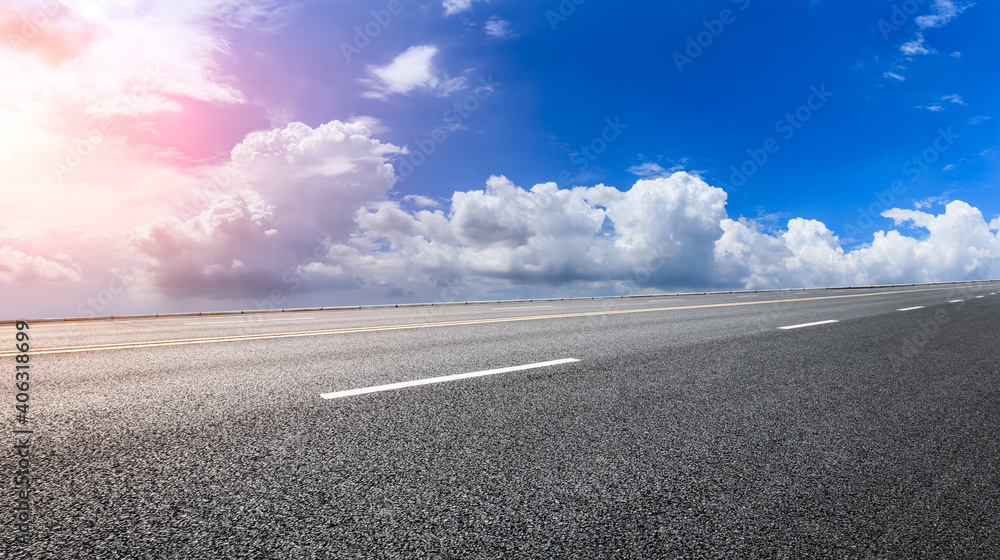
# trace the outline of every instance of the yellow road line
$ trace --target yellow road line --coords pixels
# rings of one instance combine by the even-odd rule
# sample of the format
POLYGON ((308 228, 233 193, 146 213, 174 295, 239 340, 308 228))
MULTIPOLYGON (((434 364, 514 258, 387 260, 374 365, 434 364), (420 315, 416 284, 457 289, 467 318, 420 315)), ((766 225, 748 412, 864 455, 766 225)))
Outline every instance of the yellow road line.
MULTIPOLYGON (((654 312, 732 307, 867 297, 955 289, 954 287, 942 287, 857 294, 741 302, 633 309, 495 318, 378 326, 358 327, 277 333, 181 339, 64 347, 30 350, 31 355, 57 354, 186 345, 255 340, 263 340, 343 334, 376 332, 484 324, 615 315, 654 312)), ((0 357, 11 357, 20 353, 16 351, 0 351, 0 357)))

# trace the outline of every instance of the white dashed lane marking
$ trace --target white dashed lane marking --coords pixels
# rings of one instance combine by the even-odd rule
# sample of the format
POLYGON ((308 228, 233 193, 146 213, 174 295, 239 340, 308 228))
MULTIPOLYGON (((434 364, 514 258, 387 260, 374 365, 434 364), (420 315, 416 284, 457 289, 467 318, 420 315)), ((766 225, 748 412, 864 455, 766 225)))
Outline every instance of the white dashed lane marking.
POLYGON ((581 361, 572 357, 544 362, 468 373, 436 377, 404 382, 342 391, 322 394, 320 396, 325 399, 333 399, 419 386, 493 375, 504 373, 534 369, 581 361))
POLYGON ((829 320, 823 321, 787 326, 786 325, 778 328, 784 330, 789 330, 809 327, 829 324, 838 323, 838 320, 829 320))

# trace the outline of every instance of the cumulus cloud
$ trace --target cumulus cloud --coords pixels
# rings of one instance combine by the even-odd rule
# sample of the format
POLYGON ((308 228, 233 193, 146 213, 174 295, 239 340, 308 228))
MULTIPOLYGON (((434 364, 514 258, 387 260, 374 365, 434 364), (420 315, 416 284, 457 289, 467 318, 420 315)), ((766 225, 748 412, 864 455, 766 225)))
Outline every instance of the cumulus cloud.
POLYGON ((199 215, 186 221, 173 217, 162 217, 134 231, 129 241, 143 254, 148 279, 162 294, 178 297, 193 295, 224 296, 250 296, 279 283, 278 272, 273 261, 277 231, 273 228, 274 207, 267 204, 254 193, 248 192, 241 195, 227 195, 213 201, 210 207, 199 215))
MULTIPOLYGON (((730 217, 726 210, 727 194, 685 171, 639 180, 625 191, 608 185, 562 188, 551 182, 524 188, 501 176, 490 177, 483 188, 454 192, 446 204, 418 195, 389 199, 395 176, 392 161, 403 149, 377 141, 362 124, 335 121, 314 129, 296 122, 283 129, 252 134, 232 151, 232 165, 241 182, 237 191, 216 199, 208 209, 190 218, 164 217, 132 231, 132 245, 142 259, 145 284, 156 292, 173 296, 264 297, 273 291, 353 290, 373 300, 399 296, 433 301, 447 289, 469 300, 518 291, 607 293, 698 288, 772 288, 971 279, 998 275, 993 269, 1000 260, 997 220, 988 223, 978 210, 961 201, 950 201, 940 214, 893 208, 882 214, 895 222, 895 229, 876 232, 869 243, 849 251, 829 226, 800 216, 776 231, 758 220, 730 217)), ((663 173, 651 165, 641 171, 663 173)))
POLYGON ((399 55, 389 64, 382 66, 369 66, 368 71, 372 78, 362 81, 373 89, 364 94, 366 97, 384 99, 390 94, 408 94, 413 91, 422 90, 444 95, 462 88, 465 84, 465 79, 461 77, 449 79, 435 67, 434 60, 439 51, 434 45, 420 45, 411 47, 399 55))
POLYGON ((525 190, 503 177, 491 177, 484 190, 454 193, 448 214, 441 211, 408 213, 392 201, 360 212, 357 220, 367 238, 393 256, 389 261, 410 263, 409 273, 421 273, 417 276, 454 279, 476 277, 515 283, 619 282, 643 269, 650 273, 638 280, 644 284, 694 285, 711 276, 712 246, 721 233, 720 220, 724 215, 726 193, 682 172, 666 179, 641 180, 626 192, 605 185, 560 189, 553 183, 544 183, 525 190))
POLYGON ((491 177, 484 190, 454 193, 450 210, 408 212, 390 200, 359 211, 358 220, 366 245, 378 249, 370 253, 346 243, 331 253, 356 274, 376 276, 387 285, 410 289, 432 278, 452 282, 474 279, 505 283, 509 286, 554 286, 570 283, 614 289, 701 287, 775 288, 953 280, 995 276, 1000 256, 1000 242, 978 210, 961 201, 950 202, 941 215, 897 208, 884 213, 901 229, 875 232, 871 242, 850 252, 824 223, 795 217, 780 231, 767 231, 755 220, 729 218, 725 211, 726 193, 682 171, 667 177, 639 181, 627 192, 605 186, 558 189, 550 182, 524 190, 502 177, 491 177))
POLYGON ((760 233, 752 223, 728 221, 724 224, 725 234, 719 241, 716 250, 718 261, 728 265, 727 273, 739 275, 740 284, 748 288, 768 288, 788 286, 858 285, 874 283, 925 282, 996 277, 1000 260, 1000 239, 991 232, 980 211, 961 201, 954 201, 946 205, 944 214, 935 215, 915 210, 889 209, 883 215, 894 220, 895 224, 925 231, 921 236, 907 236, 897 230, 875 232, 872 243, 850 252, 845 252, 834 234, 823 223, 799 218, 789 221, 787 230, 778 234, 760 233))
POLYGON ((0 283, 40 283, 57 284, 81 281, 80 269, 67 255, 56 255, 52 261, 42 257, 29 255, 9 247, 0 247, 0 283))
MULTIPOLYGON (((333 121, 314 129, 301 123, 292 123, 283 129, 251 134, 232 151, 230 169, 242 182, 242 191, 217 197, 206 210, 191 218, 163 217, 132 231, 130 239, 144 266, 147 283, 155 290, 172 296, 191 295, 214 297, 261 294, 280 286, 289 271, 300 273, 299 282, 314 274, 329 285, 335 266, 316 266, 331 241, 346 240, 355 227, 354 216, 360 206, 383 198, 396 179, 388 158, 401 149, 371 138, 371 131, 361 124, 333 121)), ((352 285, 352 278, 338 278, 339 285, 352 285)))

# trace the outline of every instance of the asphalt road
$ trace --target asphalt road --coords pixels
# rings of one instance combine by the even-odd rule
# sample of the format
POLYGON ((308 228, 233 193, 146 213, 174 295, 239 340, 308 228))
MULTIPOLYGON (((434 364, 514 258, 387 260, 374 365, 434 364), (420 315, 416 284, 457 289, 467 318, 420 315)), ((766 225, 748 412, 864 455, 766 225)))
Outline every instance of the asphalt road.
MULTIPOLYGON (((15 461, 13 374, 4 378, 0 413, 9 428, 0 465, 4 486, 3 548, 9 558, 443 558, 1000 558, 1000 297, 997 284, 503 304, 31 324, 31 544, 14 543, 15 461), (566 359, 577 361, 336 398, 338 392, 566 359)), ((0 332, 14 345, 14 326, 3 326, 0 332)), ((14 356, 6 350, 0 358, 13 372, 14 356)))

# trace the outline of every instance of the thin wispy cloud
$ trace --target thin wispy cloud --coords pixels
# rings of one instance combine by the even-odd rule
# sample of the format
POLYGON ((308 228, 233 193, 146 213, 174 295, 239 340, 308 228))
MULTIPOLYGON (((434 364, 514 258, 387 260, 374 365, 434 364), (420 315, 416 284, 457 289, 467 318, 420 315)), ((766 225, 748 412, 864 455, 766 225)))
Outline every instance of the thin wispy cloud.
POLYGON ((935 0, 934 4, 935 14, 926 15, 917 17, 915 21, 922 29, 936 28, 943 27, 955 19, 965 11, 975 5, 973 4, 960 4, 951 0, 935 0))
POLYGON ((517 36, 512 30, 509 22, 499 18, 498 16, 493 16, 484 24, 484 28, 488 36, 498 39, 509 39, 517 37, 517 36))
MULTIPOLYGON (((685 170, 686 157, 680 163, 673 165, 668 169, 655 162, 646 162, 632 166, 627 169, 628 172, 639 177, 648 178, 665 177, 677 172, 685 170)), ((693 176, 698 175, 698 172, 688 171, 693 176)))
POLYGON ((470 10, 475 0, 444 0, 442 4, 445 9, 445 15, 452 15, 470 10))
POLYGON ((924 46, 924 38, 922 34, 918 34, 915 39, 902 45, 900 49, 905 55, 910 56, 925 55, 930 54, 934 52, 924 46))
POLYGON ((653 162, 646 162, 641 164, 629 167, 627 171, 632 174, 642 177, 650 177, 661 176, 667 174, 667 170, 657 163, 653 162))
MULTIPOLYGON (((920 30, 915 33, 912 39, 901 44, 899 49, 905 60, 910 61, 915 57, 939 54, 935 49, 927 45, 924 30, 944 27, 952 22, 968 9, 974 6, 974 4, 959 4, 951 0, 935 0, 932 8, 935 13, 918 16, 915 20, 920 30)), ((883 73, 883 77, 901 80, 905 79, 901 71, 892 71, 883 73)), ((950 56, 956 58, 961 57, 961 52, 955 50, 950 56)))
POLYGON ((403 202, 408 202, 417 206, 424 207, 432 207, 437 208, 441 206, 439 202, 429 197, 418 195, 408 195, 403 198, 403 202))
POLYGON ((447 94, 464 87, 465 79, 461 77, 449 79, 435 67, 435 59, 440 51, 434 45, 419 45, 411 47, 384 66, 368 66, 368 72, 372 78, 363 81, 373 89, 363 94, 367 97, 383 99, 392 94, 408 94, 415 91, 425 91, 437 94, 447 94))

